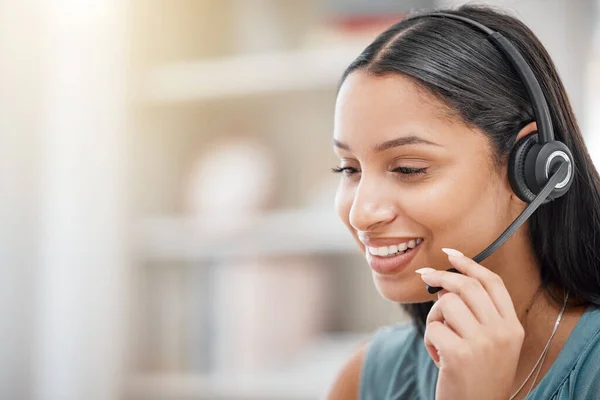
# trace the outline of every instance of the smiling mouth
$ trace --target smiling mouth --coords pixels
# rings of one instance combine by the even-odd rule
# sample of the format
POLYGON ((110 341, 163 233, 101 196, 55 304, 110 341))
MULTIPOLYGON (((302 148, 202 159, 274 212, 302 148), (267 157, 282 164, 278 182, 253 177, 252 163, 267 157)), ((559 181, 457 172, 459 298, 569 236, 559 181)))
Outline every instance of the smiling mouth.
POLYGON ((367 247, 368 253, 374 256, 383 257, 392 257, 404 254, 409 252, 421 243, 423 242, 423 238, 417 238, 411 240, 407 242, 396 244, 390 246, 374 247, 367 247))

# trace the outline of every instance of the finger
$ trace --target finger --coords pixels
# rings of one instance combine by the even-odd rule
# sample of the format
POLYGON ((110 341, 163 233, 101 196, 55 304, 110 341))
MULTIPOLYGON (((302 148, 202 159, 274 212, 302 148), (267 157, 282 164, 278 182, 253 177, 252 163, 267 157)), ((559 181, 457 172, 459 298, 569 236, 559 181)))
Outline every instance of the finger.
POLYGON ((423 281, 431 286, 442 287, 448 291, 459 295, 477 319, 481 324, 489 324, 495 322, 501 318, 496 307, 487 292, 479 281, 468 276, 445 271, 438 270, 433 272, 428 271, 421 275, 423 281))
POLYGON ((445 295, 435 302, 428 315, 426 321, 427 325, 436 321, 442 323, 446 322, 448 326, 462 338, 471 338, 480 334, 481 329, 481 325, 459 295, 450 292, 445 295))
POLYGON ((467 257, 458 251, 453 249, 442 249, 448 254, 450 263, 460 272, 465 275, 478 280, 487 292, 493 302, 499 313, 503 318, 512 317, 517 317, 512 300, 502 280, 498 275, 467 257))
POLYGON ((444 289, 440 290, 437 294, 438 301, 444 294, 449 293, 451 293, 446 290, 447 289, 444 289))
POLYGON ((440 355, 445 353, 452 348, 456 348, 462 344, 462 339, 451 329, 449 327, 438 321, 433 321, 432 323, 427 325, 424 336, 424 343, 429 354, 439 368, 440 359, 440 355))

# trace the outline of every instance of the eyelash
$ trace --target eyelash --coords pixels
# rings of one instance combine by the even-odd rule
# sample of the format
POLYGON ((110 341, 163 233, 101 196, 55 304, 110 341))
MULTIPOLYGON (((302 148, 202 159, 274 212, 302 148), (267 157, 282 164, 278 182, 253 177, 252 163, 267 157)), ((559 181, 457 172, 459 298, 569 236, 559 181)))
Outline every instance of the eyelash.
MULTIPOLYGON (((417 168, 403 167, 399 167, 391 171, 393 172, 397 172, 403 175, 411 176, 426 173, 426 168, 417 168)), ((336 167, 332 168, 332 172, 337 173, 344 173, 347 177, 359 172, 358 169, 351 167, 336 167)))

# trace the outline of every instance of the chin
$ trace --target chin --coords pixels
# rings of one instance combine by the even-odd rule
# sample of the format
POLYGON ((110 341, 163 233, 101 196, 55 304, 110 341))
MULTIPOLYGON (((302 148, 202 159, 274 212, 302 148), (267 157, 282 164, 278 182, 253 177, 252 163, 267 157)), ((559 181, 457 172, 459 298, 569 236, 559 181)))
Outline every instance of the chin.
POLYGON ((399 279, 398 277, 382 275, 373 272, 373 280, 376 288, 380 295, 386 299, 393 302, 405 304, 416 303, 421 303, 436 300, 437 296, 428 292, 425 284, 419 276, 415 273, 415 277, 399 279))

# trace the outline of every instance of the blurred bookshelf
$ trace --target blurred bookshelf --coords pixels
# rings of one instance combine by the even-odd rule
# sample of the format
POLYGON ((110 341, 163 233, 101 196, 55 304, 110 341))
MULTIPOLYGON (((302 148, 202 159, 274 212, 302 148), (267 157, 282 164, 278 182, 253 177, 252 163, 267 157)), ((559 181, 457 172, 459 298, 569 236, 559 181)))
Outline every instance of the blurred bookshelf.
MULTIPOLYGON (((137 279, 130 376, 125 385, 127 399, 317 399, 323 396, 345 359, 379 326, 406 318, 398 306, 382 299, 374 288, 370 272, 350 233, 333 211, 337 178, 327 172, 338 162, 330 148, 336 92, 343 71, 376 35, 414 8, 431 6, 434 1, 240 0, 171 1, 168 8, 158 1, 138 2, 134 18, 134 91, 136 98, 131 147, 137 149, 131 161, 134 172, 132 189, 138 229, 134 233, 137 279), (213 191, 198 189, 198 162, 219 151, 218 143, 230 135, 234 142, 255 140, 269 148, 273 190, 265 190, 263 179, 243 160, 214 187, 218 191, 233 192, 237 181, 266 200, 260 212, 235 211, 238 201, 221 206, 232 213, 203 213, 200 205, 213 191)), ((240 205, 246 201, 244 192, 239 192, 240 205)))

